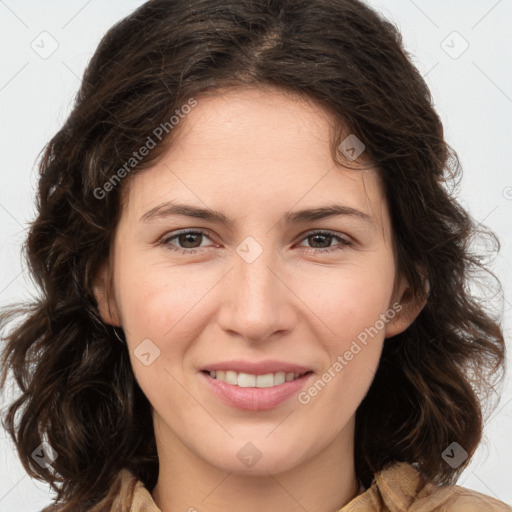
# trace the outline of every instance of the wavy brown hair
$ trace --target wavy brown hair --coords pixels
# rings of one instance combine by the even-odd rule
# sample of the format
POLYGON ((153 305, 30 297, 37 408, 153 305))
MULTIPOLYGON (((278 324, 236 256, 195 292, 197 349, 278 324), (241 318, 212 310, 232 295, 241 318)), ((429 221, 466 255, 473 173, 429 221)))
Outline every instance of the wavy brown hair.
POLYGON ((499 317, 470 292, 475 279, 502 287, 472 242, 487 241, 498 251, 500 243, 492 231, 477 224, 457 201, 453 192, 462 171, 455 151, 444 140, 442 123, 433 107, 429 89, 404 48, 398 28, 363 3, 353 0, 150 0, 108 30, 87 67, 71 112, 62 128, 47 145, 40 160, 37 210, 24 247, 29 269, 40 292, 38 299, 5 307, 1 317, 5 338, 2 361, 2 388, 10 369, 21 392, 2 419, 30 476, 51 484, 63 512, 88 510, 110 496, 120 470, 127 467, 152 491, 157 479, 159 467, 149 403, 134 378, 126 345, 116 339, 124 333, 102 322, 92 290, 93 279, 109 257, 126 183, 137 173, 155 163, 173 141, 172 129, 120 182, 119 169, 148 141, 154 130, 202 92, 223 87, 272 86, 326 105, 338 123, 332 142, 333 157, 344 133, 354 133, 366 145, 365 155, 381 176, 392 219, 397 274, 408 279, 412 298, 425 297, 422 274, 427 277, 431 288, 425 307, 407 331, 386 340, 374 382, 356 413, 355 463, 357 475, 367 487, 375 473, 395 461, 415 462, 426 477, 437 483, 453 483, 471 459, 482 436, 484 404, 503 376, 505 347, 499 317), (41 468, 30 455, 45 439, 59 455, 49 469, 41 468), (456 441, 470 454, 467 460, 455 470, 442 459, 442 451, 456 441))

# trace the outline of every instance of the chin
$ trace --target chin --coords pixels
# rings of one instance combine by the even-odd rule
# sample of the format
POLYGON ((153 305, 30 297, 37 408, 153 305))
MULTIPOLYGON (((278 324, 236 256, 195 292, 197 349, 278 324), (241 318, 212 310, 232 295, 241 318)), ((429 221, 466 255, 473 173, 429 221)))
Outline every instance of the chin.
POLYGON ((253 475, 268 476, 268 473, 275 474, 286 472, 297 466, 304 457, 304 443, 297 439, 296 448, 292 446, 283 446, 281 442, 267 439, 261 436, 260 440, 250 441, 248 436, 245 440, 237 440, 231 439, 223 445, 219 442, 219 450, 213 451, 211 445, 205 446, 200 450, 196 452, 210 464, 225 471, 243 475, 253 475))

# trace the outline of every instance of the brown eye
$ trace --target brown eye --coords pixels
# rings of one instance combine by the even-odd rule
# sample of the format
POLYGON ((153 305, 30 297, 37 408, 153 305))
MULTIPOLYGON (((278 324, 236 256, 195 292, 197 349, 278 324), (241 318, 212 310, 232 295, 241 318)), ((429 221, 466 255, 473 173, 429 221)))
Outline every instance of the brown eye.
POLYGON ((307 234, 303 240, 307 240, 314 246, 309 249, 318 252, 328 252, 344 250, 348 246, 352 245, 351 241, 334 232, 326 231, 319 231, 307 234), (336 240, 340 242, 337 246, 331 246, 332 240, 336 240))
POLYGON ((313 242, 313 245, 320 244, 320 247, 317 246, 313 248, 324 248, 329 247, 331 242, 333 239, 332 235, 316 234, 314 235, 310 235, 307 239, 311 242, 309 243, 313 242))
POLYGON ((196 243, 201 240, 200 239, 203 235, 199 233, 193 233, 191 232, 187 233, 181 234, 176 237, 177 240, 183 248, 197 248, 196 243))
MULTIPOLYGON (((316 253, 324 253, 343 250, 352 245, 351 241, 334 232, 326 231, 309 232, 302 240, 307 240, 311 245, 310 247, 300 246, 301 250, 312 251, 316 253), (339 241, 337 245, 331 245, 333 241, 339 241)), ((179 252, 183 254, 194 254, 197 249, 206 248, 201 245, 202 238, 210 238, 205 231, 189 230, 180 232, 164 237, 159 243, 170 250, 179 252)))
POLYGON ((163 238, 159 243, 160 244, 171 250, 183 253, 194 253, 196 249, 202 248, 201 244, 202 238, 209 238, 205 232, 201 231, 194 231, 191 230, 187 231, 183 231, 163 238))

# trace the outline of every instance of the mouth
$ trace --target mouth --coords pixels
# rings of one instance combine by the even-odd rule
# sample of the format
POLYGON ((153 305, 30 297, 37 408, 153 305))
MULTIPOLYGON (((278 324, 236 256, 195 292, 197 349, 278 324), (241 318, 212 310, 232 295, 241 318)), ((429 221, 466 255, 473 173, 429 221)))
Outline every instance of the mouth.
POLYGON ((239 409, 251 411, 267 411, 275 408, 287 402, 304 388, 312 378, 314 372, 310 370, 301 373, 276 371, 272 373, 256 374, 237 372, 233 370, 206 369, 199 372, 206 387, 211 393, 227 405, 239 409))
POLYGON ((266 388, 273 387, 302 378, 306 375, 313 373, 312 371, 307 371, 302 373, 286 372, 277 372, 257 375, 243 372, 237 372, 230 370, 202 370, 202 373, 208 375, 212 378, 226 383, 233 386, 237 386, 243 388, 266 388))

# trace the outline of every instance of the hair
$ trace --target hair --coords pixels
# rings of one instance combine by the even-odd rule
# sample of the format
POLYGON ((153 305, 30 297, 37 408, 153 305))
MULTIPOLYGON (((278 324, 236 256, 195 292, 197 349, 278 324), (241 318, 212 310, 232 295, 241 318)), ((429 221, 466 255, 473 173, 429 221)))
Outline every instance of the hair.
POLYGON ((485 404, 505 371, 505 346, 499 316, 470 291, 471 282, 501 285, 473 244, 482 241, 500 249, 496 234, 475 222, 453 195, 462 171, 456 152, 444 140, 442 122, 434 109, 430 91, 404 48, 398 27, 358 0, 150 0, 112 27, 102 39, 86 69, 72 109, 63 126, 45 147, 40 159, 36 217, 31 223, 23 251, 33 280, 40 291, 39 297, 2 308, 2 330, 15 319, 20 321, 8 330, 2 354, 2 389, 10 369, 21 392, 1 421, 14 441, 23 466, 31 477, 50 483, 63 512, 89 510, 109 494, 121 469, 128 468, 151 490, 156 483, 159 469, 150 405, 134 377, 127 347, 115 338, 125 334, 102 321, 91 286, 102 264, 110 262, 113 237, 123 206, 123 191, 134 175, 156 163, 169 146, 175 134, 168 120, 194 98, 226 87, 274 87, 325 106, 337 121, 331 142, 334 157, 342 137, 352 132, 365 144, 364 156, 374 165, 382 182, 391 217, 397 275, 405 277, 410 286, 410 299, 426 298, 426 305, 407 330, 386 340, 374 381, 356 413, 355 471, 365 486, 370 485, 374 474, 395 461, 414 463, 427 478, 438 484, 453 483, 470 461, 482 437, 485 404), (442 459, 442 452, 455 441, 469 453, 464 463, 454 469, 442 459), (42 468, 31 455, 44 440, 59 454, 49 468, 42 468), (158 143, 142 158, 131 160, 150 139, 158 143), (426 296, 424 278, 428 279, 430 290, 426 296))

